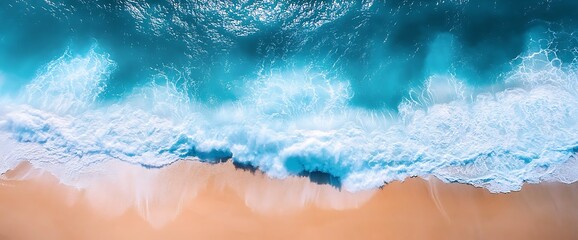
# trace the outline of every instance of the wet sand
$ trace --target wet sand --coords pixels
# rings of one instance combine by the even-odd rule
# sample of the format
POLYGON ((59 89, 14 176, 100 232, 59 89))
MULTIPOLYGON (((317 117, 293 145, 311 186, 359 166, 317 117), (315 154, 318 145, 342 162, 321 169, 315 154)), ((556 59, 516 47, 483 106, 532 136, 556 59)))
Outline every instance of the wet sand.
POLYGON ((428 181, 417 178, 386 185, 382 190, 351 194, 338 191, 330 186, 313 184, 304 178, 293 178, 282 180, 269 179, 261 174, 236 169, 230 164, 211 165, 188 161, 182 161, 162 169, 146 169, 134 166, 116 165, 110 168, 111 174, 88 177, 82 190, 61 184, 58 179, 25 163, 2 175, 0 182, 0 239, 578 239, 578 184, 564 184, 546 183, 525 186, 522 191, 506 194, 491 194, 487 190, 460 184, 446 184, 434 179, 428 181))

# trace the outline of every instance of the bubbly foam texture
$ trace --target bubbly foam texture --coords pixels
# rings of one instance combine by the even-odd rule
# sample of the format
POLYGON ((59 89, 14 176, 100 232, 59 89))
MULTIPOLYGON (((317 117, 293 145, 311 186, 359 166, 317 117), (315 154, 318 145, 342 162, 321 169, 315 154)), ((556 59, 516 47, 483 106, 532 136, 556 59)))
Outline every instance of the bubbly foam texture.
POLYGON ((571 158, 578 146, 578 75, 574 63, 562 64, 550 49, 538 49, 520 57, 510 73, 504 75, 505 83, 485 92, 474 91, 455 75, 431 75, 421 89, 414 89, 398 107, 398 113, 365 110, 347 105, 353 94, 347 80, 332 79, 310 70, 266 74, 242 87, 245 91, 239 101, 211 108, 195 102, 169 83, 164 85, 152 84, 135 89, 132 94, 113 104, 101 104, 96 101, 115 65, 109 57, 93 50, 83 56, 66 55, 48 64, 17 98, 3 100, 0 109, 0 137, 3 154, 2 171, 9 169, 22 160, 29 160, 34 166, 49 170, 66 183, 83 187, 79 176, 102 171, 109 159, 151 167, 161 167, 183 158, 197 158, 208 161, 231 158, 236 162, 251 165, 275 178, 314 172, 327 173, 340 180, 339 186, 351 192, 375 188, 388 182, 414 176, 435 176, 445 181, 459 182, 484 187, 493 192, 519 190, 524 182, 557 181, 569 183, 578 180, 576 173, 566 170, 576 168, 575 159, 571 158))

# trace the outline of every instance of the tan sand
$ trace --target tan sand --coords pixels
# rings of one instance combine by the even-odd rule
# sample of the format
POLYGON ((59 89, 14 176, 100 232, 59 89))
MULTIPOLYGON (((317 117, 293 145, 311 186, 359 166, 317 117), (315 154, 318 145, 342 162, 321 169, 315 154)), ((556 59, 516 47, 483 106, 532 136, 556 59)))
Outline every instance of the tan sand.
POLYGON ((340 192, 327 185, 315 185, 302 178, 276 180, 236 169, 230 164, 212 165, 183 161, 159 170, 144 169, 134 166, 115 166, 110 175, 91 176, 82 190, 63 185, 54 176, 32 168, 29 164, 24 163, 3 175, 0 181, 0 239, 228 239, 578 239, 578 184, 552 184, 526 185, 522 191, 506 194, 490 194, 487 190, 459 184, 446 184, 436 180, 427 181, 416 178, 390 184, 378 191, 352 194, 340 192))

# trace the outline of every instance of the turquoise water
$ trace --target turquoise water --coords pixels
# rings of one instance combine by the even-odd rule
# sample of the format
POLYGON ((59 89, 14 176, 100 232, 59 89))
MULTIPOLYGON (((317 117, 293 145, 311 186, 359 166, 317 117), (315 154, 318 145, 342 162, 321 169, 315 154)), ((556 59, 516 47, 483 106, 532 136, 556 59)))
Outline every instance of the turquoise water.
POLYGON ((77 175, 107 161, 124 161, 148 167, 161 167, 183 158, 197 158, 204 161, 217 162, 230 158, 239 166, 256 168, 273 177, 320 174, 339 182, 338 186, 351 191, 378 187, 387 182, 413 176, 435 176, 445 181, 456 181, 485 187, 494 192, 518 190, 524 182, 556 181, 573 182, 578 179, 578 164, 573 157, 578 147, 578 77, 577 73, 578 39, 578 2, 529 0, 524 2, 456 1, 214 1, 171 0, 139 1, 7 0, 0 2, 0 169, 7 169, 24 159, 51 171, 72 184, 77 175))

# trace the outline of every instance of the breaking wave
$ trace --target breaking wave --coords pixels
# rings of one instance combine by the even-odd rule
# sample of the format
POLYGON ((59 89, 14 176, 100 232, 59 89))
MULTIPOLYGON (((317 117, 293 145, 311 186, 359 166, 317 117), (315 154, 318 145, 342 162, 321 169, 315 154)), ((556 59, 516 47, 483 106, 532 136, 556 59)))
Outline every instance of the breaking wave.
POLYGON ((10 168, 23 159, 47 169, 51 169, 71 182, 84 167, 111 159, 115 159, 149 167, 161 167, 183 158, 199 158, 207 162, 230 158, 237 162, 254 166, 271 176, 281 178, 306 172, 324 172, 340 179, 343 188, 353 191, 378 187, 388 182, 414 176, 435 176, 444 180, 483 186, 494 192, 518 190, 524 182, 555 181, 572 182, 577 180, 578 175, 567 169, 578 167, 572 157, 578 145, 578 99, 577 76, 573 66, 560 67, 547 49, 527 54, 506 76, 504 88, 498 91, 475 93, 462 81, 454 76, 433 75, 398 106, 398 113, 365 110, 347 105, 353 94, 348 81, 331 79, 307 70, 264 76, 244 86, 246 96, 235 102, 215 108, 209 108, 190 99, 169 82, 165 85, 150 84, 136 89, 122 100, 113 103, 96 101, 116 63, 105 54, 91 50, 86 55, 73 57, 68 53, 48 64, 17 98, 3 99, 0 126, 3 137, 3 169, 10 168))
MULTIPOLYGON (((405 74, 394 71, 398 63, 411 71, 413 62, 389 57, 382 59, 389 66, 362 76, 360 81, 357 74, 336 74, 343 66, 338 57, 328 69, 316 64, 304 64, 279 59, 294 58, 306 63, 316 59, 283 53, 272 59, 266 53, 254 64, 261 66, 250 74, 216 74, 202 75, 215 79, 190 82, 195 70, 165 63, 148 65, 136 76, 146 76, 130 87, 120 89, 118 80, 129 64, 109 47, 110 42, 93 39, 89 50, 81 51, 69 46, 62 55, 44 64, 23 87, 6 86, 21 80, 18 73, 0 73, 0 87, 4 88, 0 102, 0 172, 9 169, 24 160, 55 174, 68 184, 75 185, 81 175, 90 173, 108 161, 122 161, 150 168, 162 167, 183 158, 214 162, 230 159, 240 166, 256 168, 275 178, 297 175, 327 174, 334 185, 351 192, 379 187, 388 182, 415 176, 434 176, 444 181, 465 183, 486 188, 493 192, 506 192, 520 189, 525 182, 558 181, 568 183, 578 180, 578 163, 574 155, 578 148, 578 75, 576 38, 571 33, 566 45, 558 45, 561 31, 548 30, 525 33, 524 51, 497 69, 508 69, 495 74, 477 74, 477 65, 467 66, 466 62, 452 63, 452 56, 469 53, 450 53, 458 39, 453 33, 441 33, 432 38, 423 64, 414 66, 426 75, 415 84, 396 84, 405 74), (367 103, 378 94, 385 94, 384 101, 374 104, 367 103), (384 87, 373 79, 398 79, 384 87), (370 92, 376 88, 397 88, 395 91, 370 92), (386 94, 399 92, 401 97, 398 101, 386 94), (481 76, 486 77, 481 85, 474 82, 481 76), (220 92, 228 97, 214 98, 220 92), (275 66, 277 60, 282 62, 283 67, 275 66)), ((222 40, 211 46, 233 44, 233 39, 257 35, 264 29, 300 28, 299 34, 313 35, 353 13, 346 9, 357 7, 369 15, 375 7, 373 2, 351 5, 274 5, 267 9, 249 4, 236 15, 229 14, 227 9, 216 11, 205 29, 212 39, 222 40), (227 19, 222 31, 213 31, 214 23, 227 19), (285 16, 287 8, 297 9, 295 15, 285 16), (284 18, 292 18, 291 25, 284 18)), ((159 36, 169 35, 186 43, 183 51, 191 54, 183 64, 193 64, 205 49, 185 50, 196 44, 209 44, 203 39, 186 33, 196 33, 199 29, 178 30, 167 25, 181 23, 181 27, 202 27, 186 22, 187 8, 167 10, 128 0, 124 8, 136 22, 135 29, 141 34, 159 36), (164 12, 175 13, 169 23, 164 12)), ((231 55, 229 60, 221 58, 216 65, 226 68, 228 61, 245 61, 231 55)), ((65 15, 64 6, 49 8, 54 16, 65 15)), ((308 43, 293 45, 285 42, 287 48, 307 49, 308 43)), ((259 49, 275 53, 275 47, 259 49)), ((369 65, 381 60, 367 60, 369 65)), ((468 5, 465 1, 453 6, 468 5)), ((203 10, 195 14, 208 14, 203 10)), ((2 59, 0 66, 8 64, 2 59)))

